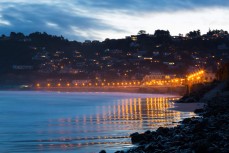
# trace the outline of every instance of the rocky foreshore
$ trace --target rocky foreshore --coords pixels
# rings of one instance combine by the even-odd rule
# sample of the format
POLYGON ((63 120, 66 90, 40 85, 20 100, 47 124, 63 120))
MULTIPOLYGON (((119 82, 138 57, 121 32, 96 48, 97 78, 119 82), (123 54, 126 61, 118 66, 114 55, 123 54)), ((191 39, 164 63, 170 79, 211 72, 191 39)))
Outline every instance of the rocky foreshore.
MULTIPOLYGON (((194 111, 199 114, 200 117, 196 117, 184 119, 181 124, 173 128, 169 128, 161 127, 154 131, 147 131, 144 133, 139 134, 137 132, 130 135, 132 143, 138 146, 127 151, 117 151, 114 153, 228 153, 229 151, 229 95, 227 90, 226 94, 222 94, 218 95, 210 100, 206 102, 205 108, 194 111)), ((104 150, 100 152, 105 152, 104 150)))
MULTIPOLYGON (((222 97, 222 96, 213 99, 207 103, 207 107, 203 110, 198 110, 199 114, 201 111, 201 117, 195 118, 188 118, 183 120, 181 124, 176 127, 172 128, 165 128, 161 127, 154 131, 147 131, 143 134, 133 133, 131 136, 132 143, 136 144, 138 142, 139 146, 128 151, 125 152, 130 153, 183 153, 228 153, 229 151, 229 96, 222 97)), ((121 151, 116 151, 118 153, 121 151)))

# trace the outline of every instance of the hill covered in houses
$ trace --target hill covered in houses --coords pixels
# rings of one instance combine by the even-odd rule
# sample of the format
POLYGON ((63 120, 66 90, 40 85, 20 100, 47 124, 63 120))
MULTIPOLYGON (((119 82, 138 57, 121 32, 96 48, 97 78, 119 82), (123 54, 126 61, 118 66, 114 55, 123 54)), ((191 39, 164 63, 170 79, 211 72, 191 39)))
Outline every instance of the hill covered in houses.
POLYGON ((202 36, 200 30, 192 31, 185 35, 171 36, 169 31, 161 30, 156 30, 154 34, 149 34, 142 30, 136 35, 128 36, 122 39, 105 39, 104 41, 90 40, 85 40, 85 42, 70 41, 61 36, 54 36, 46 33, 37 32, 26 35, 19 33, 11 32, 9 36, 3 34, 0 38, 0 76, 1 84, 31 83, 38 80, 63 80, 85 79, 93 81, 100 81, 107 80, 111 81, 134 80, 141 80, 146 75, 153 73, 184 75, 197 69, 203 68, 209 71, 215 72, 222 64, 229 61, 229 35, 227 31, 221 30, 211 30, 202 36))

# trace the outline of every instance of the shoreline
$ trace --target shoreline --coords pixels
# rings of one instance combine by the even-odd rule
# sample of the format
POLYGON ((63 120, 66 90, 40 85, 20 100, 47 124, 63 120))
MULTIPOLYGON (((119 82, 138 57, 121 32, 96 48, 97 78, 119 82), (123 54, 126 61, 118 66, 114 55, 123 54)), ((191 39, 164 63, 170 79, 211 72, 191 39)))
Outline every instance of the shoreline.
MULTIPOLYGON (((149 130, 143 133, 139 133, 137 132, 130 135, 132 143, 137 146, 125 151, 117 151, 114 153, 139 153, 137 152, 146 153, 161 153, 159 152, 168 153, 176 153, 180 152, 185 153, 193 153, 191 152, 200 153, 206 153, 204 152, 213 153, 225 153, 229 152, 229 90, 228 92, 229 87, 227 83, 226 90, 222 89, 220 94, 215 95, 215 96, 207 101, 203 101, 206 105, 203 109, 201 108, 195 110, 195 113, 199 114, 200 117, 187 118, 180 122, 181 124, 177 126, 172 128, 160 127, 155 131, 151 131, 149 130)), ((207 94, 208 94, 217 88, 209 90, 207 94)), ((107 151, 103 150, 99 153, 104 153, 107 151)), ((189 103, 182 103, 188 106, 189 103)), ((195 104, 194 102, 190 104, 195 104)))
POLYGON ((168 109, 171 110, 180 111, 185 112, 193 112, 197 109, 203 109, 205 105, 205 103, 175 103, 174 106, 176 107, 168 109))
POLYGON ((186 88, 184 87, 131 87, 125 86, 127 87, 61 87, 57 88, 49 87, 37 87, 21 88, 17 87, 5 88, 0 88, 0 91, 49 91, 68 92, 117 92, 134 93, 140 93, 145 94, 143 93, 150 94, 169 94, 173 95, 182 96, 185 94, 186 88))

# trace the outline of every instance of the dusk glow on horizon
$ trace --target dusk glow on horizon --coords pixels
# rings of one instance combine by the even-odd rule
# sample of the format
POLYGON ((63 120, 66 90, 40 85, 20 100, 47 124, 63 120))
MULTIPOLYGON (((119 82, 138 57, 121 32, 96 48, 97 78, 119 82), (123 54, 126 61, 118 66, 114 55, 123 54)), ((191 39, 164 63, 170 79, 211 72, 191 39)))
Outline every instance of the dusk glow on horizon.
POLYGON ((171 35, 185 34, 184 35, 190 31, 199 29, 203 35, 205 33, 210 29, 219 29, 228 30, 229 18, 226 14, 229 14, 229 1, 225 0, 185 0, 187 1, 176 0, 172 1, 168 0, 145 0, 144 3, 140 0, 96 0, 68 0, 64 1, 58 0, 53 1, 49 0, 29 1, 31 0, 0 0, 0 34, 4 34, 9 35, 10 32, 22 32, 26 34, 38 31, 60 36, 61 35, 70 40, 84 41, 85 40, 103 40, 107 38, 123 38, 130 35, 137 34, 139 30, 144 30, 148 33, 153 34, 156 29, 170 30, 171 35))

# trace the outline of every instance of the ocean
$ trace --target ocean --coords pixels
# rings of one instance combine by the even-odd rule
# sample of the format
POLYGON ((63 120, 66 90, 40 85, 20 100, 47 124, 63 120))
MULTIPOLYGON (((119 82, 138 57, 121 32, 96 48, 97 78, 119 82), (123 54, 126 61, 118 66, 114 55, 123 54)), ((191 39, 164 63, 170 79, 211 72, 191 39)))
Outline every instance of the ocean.
POLYGON ((0 152, 3 153, 88 153, 97 153, 103 149, 110 153, 119 150, 125 150, 133 146, 129 137, 130 134, 136 132, 143 132, 147 130, 156 130, 159 126, 167 127, 171 127, 175 126, 184 118, 195 116, 193 112, 185 112, 173 110, 174 105, 173 101, 178 99, 179 97, 173 95, 159 94, 147 94, 107 92, 56 92, 34 91, 0 91, 0 152))

